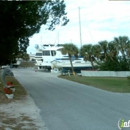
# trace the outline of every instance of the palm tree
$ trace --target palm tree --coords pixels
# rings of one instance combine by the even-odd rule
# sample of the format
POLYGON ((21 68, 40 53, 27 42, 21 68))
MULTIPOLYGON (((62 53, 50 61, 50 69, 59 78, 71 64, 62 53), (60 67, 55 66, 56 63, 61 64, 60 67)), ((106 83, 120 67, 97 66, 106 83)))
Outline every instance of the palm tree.
POLYGON ((94 65, 93 61, 95 60, 94 53, 94 49, 92 44, 86 44, 88 45, 83 45, 80 50, 80 55, 83 56, 85 61, 87 61, 87 60, 91 62, 92 67, 94 70, 94 65))
POLYGON ((126 54, 128 59, 130 59, 130 44, 128 44, 126 50, 126 54))
POLYGON ((112 41, 108 43, 108 56, 111 60, 111 61, 115 62, 114 61, 118 56, 119 52, 116 45, 116 44, 112 41))
POLYGON ((122 55, 123 58, 126 59, 127 52, 130 52, 128 50, 130 49, 128 49, 130 45, 130 41, 128 37, 126 36, 120 36, 117 38, 116 36, 113 41, 116 45, 118 49, 118 50, 122 55))
POLYGON ((98 42, 101 48, 101 53, 102 57, 101 55, 101 60, 106 61, 108 56, 108 41, 105 40, 103 41, 98 42))
POLYGON ((119 52, 120 55, 121 53, 120 60, 120 61, 123 65, 122 66, 124 70, 124 66, 125 67, 130 69, 130 41, 128 37, 126 36, 118 36, 120 37, 115 37, 113 41, 116 45, 119 52))
POLYGON ((97 62, 100 61, 101 55, 101 48, 99 44, 95 44, 95 46, 94 44, 92 50, 93 48, 93 54, 95 58, 96 63, 97 62))
POLYGON ((73 66, 71 57, 73 56, 78 57, 78 50, 77 46, 73 45, 75 44, 70 43, 66 43, 65 45, 64 43, 62 50, 61 48, 61 53, 64 54, 68 54, 71 66, 72 70, 72 72, 75 76, 75 74, 73 66))

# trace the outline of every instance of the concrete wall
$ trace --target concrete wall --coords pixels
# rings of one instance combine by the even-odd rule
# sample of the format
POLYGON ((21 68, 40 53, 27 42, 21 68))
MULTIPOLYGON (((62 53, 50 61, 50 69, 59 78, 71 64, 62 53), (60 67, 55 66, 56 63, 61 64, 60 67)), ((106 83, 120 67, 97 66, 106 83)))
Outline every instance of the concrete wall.
POLYGON ((103 76, 108 77, 125 77, 130 76, 130 71, 89 71, 81 70, 81 75, 84 76, 91 76, 89 77, 93 76, 100 77, 105 77, 103 76))

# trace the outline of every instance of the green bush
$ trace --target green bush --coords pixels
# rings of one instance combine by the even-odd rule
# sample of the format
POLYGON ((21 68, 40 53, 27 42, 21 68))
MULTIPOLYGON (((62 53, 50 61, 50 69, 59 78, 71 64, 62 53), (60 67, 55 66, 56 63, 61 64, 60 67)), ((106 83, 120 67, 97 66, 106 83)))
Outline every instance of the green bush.
POLYGON ((130 86, 130 76, 127 76, 127 79, 130 86))
POLYGON ((130 80, 130 76, 127 76, 127 79, 130 80))

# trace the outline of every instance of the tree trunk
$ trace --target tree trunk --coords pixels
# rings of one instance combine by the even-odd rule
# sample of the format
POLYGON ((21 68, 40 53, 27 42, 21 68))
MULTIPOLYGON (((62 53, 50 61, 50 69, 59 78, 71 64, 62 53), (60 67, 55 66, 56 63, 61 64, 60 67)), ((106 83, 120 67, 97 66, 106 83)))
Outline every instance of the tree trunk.
POLYGON ((69 56, 71 67, 73 75, 75 75, 74 69, 73 66, 71 59, 71 56, 69 56))
POLYGON ((126 59, 125 53, 123 48, 121 48, 121 52, 124 59, 126 59))
POLYGON ((94 65, 92 59, 90 61, 92 66, 92 70, 94 70, 94 65))

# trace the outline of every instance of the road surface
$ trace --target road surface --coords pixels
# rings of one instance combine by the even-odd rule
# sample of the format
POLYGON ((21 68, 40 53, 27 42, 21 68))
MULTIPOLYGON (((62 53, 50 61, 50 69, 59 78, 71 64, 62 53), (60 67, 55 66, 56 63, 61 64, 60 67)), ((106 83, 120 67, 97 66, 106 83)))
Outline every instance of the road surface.
MULTIPOLYGON (((15 76, 21 84, 25 87, 29 94, 33 99, 41 111, 41 115, 44 122, 48 130, 119 130, 117 125, 119 120, 123 118, 126 121, 130 120, 130 94, 125 94, 115 93, 109 92, 92 87, 81 84, 66 80, 58 78, 55 74, 53 74, 46 72, 36 72, 32 69, 13 69, 14 74, 15 76)), ((126 129, 130 129, 130 128, 126 128, 126 129)))

